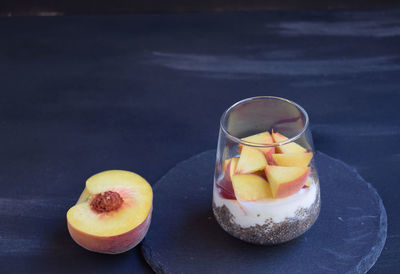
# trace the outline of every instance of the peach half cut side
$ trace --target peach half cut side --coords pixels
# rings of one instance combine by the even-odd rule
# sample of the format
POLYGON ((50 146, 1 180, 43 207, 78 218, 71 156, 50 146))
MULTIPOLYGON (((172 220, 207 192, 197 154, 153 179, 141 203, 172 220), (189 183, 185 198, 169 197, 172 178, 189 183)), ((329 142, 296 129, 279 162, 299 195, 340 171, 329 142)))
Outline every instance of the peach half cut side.
MULTIPOLYGON (((308 151, 300 145, 294 142, 292 142, 287 144, 276 147, 276 152, 279 153, 305 153, 308 151)), ((272 132, 272 136, 275 142, 276 143, 280 143, 288 140, 289 139, 285 136, 281 134, 276 132, 272 132)))
POLYGON ((236 171, 237 174, 250 173, 260 170, 264 169, 266 167, 267 163, 266 159, 263 153, 259 150, 258 149, 246 146, 243 146, 239 160, 237 164, 236 171))
POLYGON ((100 253, 113 254, 121 253, 129 250, 134 247, 144 238, 150 225, 151 219, 153 196, 152 188, 146 180, 137 174, 128 171, 116 170, 111 170, 99 173, 89 178, 86 182, 86 186, 76 205, 70 208, 67 213, 67 222, 69 233, 76 243, 89 250, 100 253))
POLYGON ((240 200, 245 201, 255 201, 266 198, 272 198, 272 194, 269 185, 267 181, 261 177, 253 174, 238 174, 232 176, 232 182, 236 197, 240 200))
POLYGON ((310 172, 310 167, 291 167, 271 166, 267 166, 265 170, 268 181, 270 185, 273 198, 282 198, 287 197, 296 193, 303 187, 307 179, 310 172))
POLYGON ((272 157, 275 164, 279 166, 288 166, 286 167, 294 166, 307 167, 309 164, 313 156, 313 152, 310 152, 306 153, 297 153, 277 154, 272 154, 272 157))
MULTIPOLYGON (((267 130, 266 132, 262 132, 254 135, 243 138, 241 140, 248 142, 260 144, 264 144, 265 145, 274 143, 273 139, 271 135, 267 130)), ((272 160, 271 155, 276 152, 274 147, 267 147, 265 148, 258 148, 259 150, 263 152, 263 153, 267 159, 268 163, 273 163, 272 160)), ((244 145, 240 145, 239 148, 239 153, 240 153, 243 146, 244 145)))

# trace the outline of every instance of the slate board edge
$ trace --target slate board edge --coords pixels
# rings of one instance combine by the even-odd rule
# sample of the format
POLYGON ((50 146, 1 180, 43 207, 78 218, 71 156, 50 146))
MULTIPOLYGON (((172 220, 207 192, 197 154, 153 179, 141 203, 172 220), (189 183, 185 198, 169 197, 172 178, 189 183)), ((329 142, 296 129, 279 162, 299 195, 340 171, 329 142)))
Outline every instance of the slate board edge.
MULTIPOLYGON (((385 245, 387 236, 387 214, 382 200, 376 189, 368 182, 358 173, 357 169, 347 164, 341 160, 330 156, 327 154, 320 151, 316 152, 342 165, 354 173, 360 181, 364 182, 368 187, 368 188, 377 200, 378 203, 381 210, 380 221, 380 225, 381 229, 377 237, 376 245, 374 245, 368 255, 363 258, 356 266, 354 272, 348 272, 351 273, 365 273, 369 271, 373 266, 376 262, 380 256, 383 249, 385 245)), ((318 165, 317 168, 318 171, 318 165)))
POLYGON ((156 256, 153 256, 153 252, 150 247, 145 247, 145 243, 143 242, 142 241, 141 247, 141 251, 144 258, 146 262, 151 268, 155 273, 167 273, 167 268, 157 261, 156 256), (147 258, 151 258, 152 262, 147 258))
MULTIPOLYGON (((341 160, 330 156, 320 151, 315 151, 319 154, 323 155, 328 158, 342 165, 349 170, 355 173, 358 179, 359 179, 367 185, 369 189, 377 200, 378 203, 381 210, 380 221, 380 227, 382 228, 377 238, 377 244, 373 246, 371 251, 356 265, 354 271, 348 273, 365 273, 369 271, 374 265, 381 254, 382 251, 386 242, 387 234, 387 214, 383 202, 375 188, 368 182, 358 173, 357 169, 347 164, 341 160)), ((168 269, 155 259, 157 257, 153 255, 154 251, 152 251, 150 247, 147 247, 146 242, 142 241, 141 248, 142 254, 148 264, 154 272, 159 273, 168 273, 168 269), (152 258, 152 262, 150 262, 149 258, 152 258)), ((155 192, 158 188, 160 184, 164 179, 166 177, 177 168, 182 165, 189 161, 193 160, 200 157, 204 154, 206 154, 212 151, 216 153, 216 149, 211 149, 197 154, 192 156, 187 159, 180 162, 173 167, 164 175, 153 185, 153 191, 155 192)))
MULTIPOLYGON (((144 258, 147 263, 155 273, 168 273, 168 268, 167 268, 160 263, 153 254, 154 254, 154 252, 151 248, 146 246, 146 242, 144 238, 141 244, 141 247, 140 247, 142 254, 144 258), (153 258, 151 262, 149 258, 153 258)), ((167 171, 167 173, 162 176, 152 187, 153 188, 153 192, 155 192, 161 184, 160 182, 161 182, 171 173, 177 168, 181 167, 180 166, 185 164, 185 163, 200 157, 204 154, 206 154, 213 151, 216 153, 216 149, 210 149, 194 155, 178 163, 167 171)))

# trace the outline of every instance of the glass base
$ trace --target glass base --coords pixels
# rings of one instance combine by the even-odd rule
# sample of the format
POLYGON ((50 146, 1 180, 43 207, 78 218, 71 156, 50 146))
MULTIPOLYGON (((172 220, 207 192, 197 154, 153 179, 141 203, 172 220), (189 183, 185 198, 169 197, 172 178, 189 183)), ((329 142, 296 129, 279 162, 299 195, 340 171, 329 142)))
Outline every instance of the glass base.
POLYGON ((320 195, 318 190, 317 197, 312 205, 308 209, 301 208, 295 212, 295 217, 287 218, 280 222, 275 222, 271 219, 267 219, 263 225, 256 224, 248 227, 243 227, 235 222, 235 217, 228 208, 226 205, 218 206, 213 202, 213 212, 217 221, 223 229, 231 235, 239 239, 249 243, 261 245, 274 245, 284 243, 296 238, 305 233, 315 222, 319 215, 320 209, 320 195))

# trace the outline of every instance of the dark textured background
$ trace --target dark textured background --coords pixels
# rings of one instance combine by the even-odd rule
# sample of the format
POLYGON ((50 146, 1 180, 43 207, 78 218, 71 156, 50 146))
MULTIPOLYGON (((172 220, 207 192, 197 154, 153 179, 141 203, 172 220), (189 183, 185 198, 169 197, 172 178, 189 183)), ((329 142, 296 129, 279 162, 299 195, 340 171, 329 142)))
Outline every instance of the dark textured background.
POLYGON ((389 227, 386 246, 372 273, 395 273, 400 268, 400 217, 398 213, 400 193, 398 178, 400 162, 400 54, 400 10, 380 10, 376 11, 307 11, 216 14, 144 15, 116 17, 28 17, 0 19, 0 181, 0 265, 4 272, 45 272, 126 273, 150 271, 137 249, 119 256, 107 256, 90 253, 77 246, 70 238, 66 228, 65 213, 78 197, 84 186, 85 179, 97 172, 107 169, 125 169, 137 172, 153 183, 177 163, 204 150, 216 148, 219 118, 224 109, 240 99, 257 95, 274 95, 289 98, 304 106, 309 113, 316 148, 357 168, 360 174, 378 190, 387 209, 389 227))
POLYGON ((324 9, 345 8, 367 8, 400 7, 400 0, 300 0, 200 0, 148 0, 144 1, 140 0, 115 0, 111 1, 107 0, 36 0, 2 0, 0 3, 0 15, 6 16, 35 15, 43 16, 90 14, 121 14, 144 13, 192 12, 198 12, 245 11, 267 10, 288 9, 310 9, 320 8, 324 9))

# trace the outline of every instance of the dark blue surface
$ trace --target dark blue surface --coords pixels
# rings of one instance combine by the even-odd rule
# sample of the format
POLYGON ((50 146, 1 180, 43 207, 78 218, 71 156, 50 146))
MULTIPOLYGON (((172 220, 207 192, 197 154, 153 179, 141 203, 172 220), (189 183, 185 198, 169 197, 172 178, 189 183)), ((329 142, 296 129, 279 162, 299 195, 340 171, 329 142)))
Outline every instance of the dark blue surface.
POLYGON ((217 14, 143 15, 116 17, 28 17, 0 19, 0 182, 2 187, 0 197, 0 263, 3 271, 60 272, 115 272, 150 271, 137 249, 121 256, 106 256, 89 253, 75 244, 67 234, 65 214, 83 189, 86 178, 101 170, 118 168, 136 171, 153 183, 177 163, 199 152, 216 147, 219 117, 226 108, 238 100, 255 95, 274 95, 292 99, 304 107, 309 113, 316 148, 357 168, 360 174, 378 190, 387 210, 389 227, 386 245, 371 273, 396 272, 400 266, 400 216, 398 212, 400 197, 398 178, 400 162, 400 54, 400 10, 382 11, 308 11, 217 14))
POLYGON ((277 246, 258 246, 246 243, 232 237, 221 228, 215 219, 211 208, 212 200, 214 171, 216 150, 210 150, 194 156, 180 163, 159 180, 154 188, 154 212, 152 218, 152 225, 142 245, 142 252, 152 268, 158 273, 262 273, 365 273, 371 268, 381 253, 387 236, 387 216, 380 197, 369 183, 364 181, 354 169, 341 161, 319 152, 314 157, 320 181, 321 191, 321 212, 316 222, 308 232, 294 240, 277 246))

